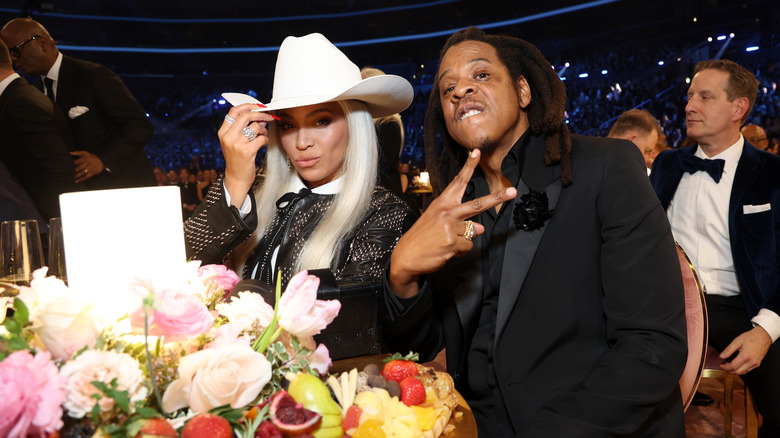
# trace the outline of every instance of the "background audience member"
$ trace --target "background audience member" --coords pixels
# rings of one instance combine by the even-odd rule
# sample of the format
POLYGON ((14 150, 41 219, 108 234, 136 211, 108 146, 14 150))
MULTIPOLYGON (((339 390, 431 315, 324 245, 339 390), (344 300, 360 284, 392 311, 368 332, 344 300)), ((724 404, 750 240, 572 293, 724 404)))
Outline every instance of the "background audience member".
POLYGON ((83 184, 89 189, 105 189, 155 185, 155 179, 144 146, 152 136, 154 129, 141 107, 118 76, 105 67, 63 55, 59 52, 54 40, 40 23, 27 17, 10 20, 0 31, 0 36, 9 47, 22 46, 11 54, 14 66, 26 75, 41 75, 34 85, 43 91, 68 118, 69 126, 75 142, 75 150, 71 152, 75 159, 75 183, 83 184))
MULTIPOLYGON (((632 109, 623 113, 617 120, 610 131, 608 137, 624 139, 631 141, 636 145, 642 155, 645 156, 655 150, 659 137, 659 125, 657 120, 648 111, 640 109, 632 109)), ((650 172, 648 165, 648 176, 650 172)))
POLYGON ((311 34, 300 38, 287 37, 280 47, 275 72, 273 97, 268 106, 247 104, 231 108, 219 132, 227 165, 223 184, 212 185, 205 201, 184 226, 189 257, 208 263, 221 262, 239 243, 234 256, 238 271, 242 276, 274 284, 280 270, 282 287, 300 270, 328 269, 337 280, 381 282, 390 254, 398 239, 414 220, 415 214, 402 200, 376 183, 378 147, 372 118, 388 116, 407 108, 413 97, 412 86, 400 76, 383 75, 362 79, 359 68, 321 34, 311 34), (257 177, 256 154, 267 144, 265 179, 253 191, 257 177))
POLYGON ((163 186, 168 185, 168 180, 167 176, 160 167, 154 167, 153 170, 157 186, 163 186))
POLYGON ((62 135, 55 126, 53 104, 39 91, 28 84, 26 80, 13 71, 8 49, 0 40, 0 160, 33 199, 40 214, 47 219, 60 216, 59 197, 61 193, 75 190, 74 173, 74 164, 62 135))
POLYGON ((757 148, 761 150, 768 150, 770 144, 767 135, 766 131, 760 126, 755 124, 747 124, 742 127, 740 131, 746 140, 752 145, 757 148))
MULTIPOLYGON (((396 113, 388 116, 374 119, 379 147, 379 164, 378 168, 379 184, 398 196, 403 197, 404 191, 401 184, 401 179, 398 167, 399 158, 404 145, 404 127, 400 114, 396 113)), ((363 79, 386 74, 381 70, 376 68, 366 67, 361 70, 361 76, 363 79)))
POLYGON ((756 98, 758 81, 750 71, 728 59, 698 62, 688 93, 686 116, 688 137, 696 140, 696 145, 658 154, 650 180, 667 213, 675 239, 685 251, 696 269, 705 292, 709 325, 709 343, 719 351, 723 369, 740 375, 751 392, 763 419, 763 436, 780 437, 780 346, 775 342, 780 334, 780 203, 780 158, 760 150, 748 143, 740 133, 740 127, 747 119, 756 98))
POLYGON ((612 436, 685 437, 679 380, 686 358, 683 288, 672 235, 662 209, 648 182, 643 161, 628 141, 570 135, 564 120, 565 88, 538 48, 518 38, 487 34, 474 27, 453 34, 445 43, 426 118, 426 150, 435 199, 398 243, 392 255, 387 278, 385 338, 392 350, 418 350, 422 360, 431 360, 445 348, 447 369, 474 413, 481 437, 612 436))
POLYGON ((182 211, 184 220, 190 217, 200 201, 199 202, 197 183, 192 181, 193 174, 191 175, 188 168, 181 168, 179 171, 178 187, 179 186, 181 193, 182 211))

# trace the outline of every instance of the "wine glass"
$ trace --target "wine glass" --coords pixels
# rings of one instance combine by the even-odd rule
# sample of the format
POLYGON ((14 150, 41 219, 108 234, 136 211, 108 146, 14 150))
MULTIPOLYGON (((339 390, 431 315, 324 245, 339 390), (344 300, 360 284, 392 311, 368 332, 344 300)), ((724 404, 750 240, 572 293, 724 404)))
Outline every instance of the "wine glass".
POLYGON ((66 260, 65 255, 62 221, 61 217, 55 217, 50 219, 49 226, 48 266, 47 274, 59 278, 67 284, 66 260))
MULTIPOLYGON (((37 220, 15 220, 13 221, 5 221, 0 224, 0 282, 13 284, 17 286, 29 286, 33 271, 43 266, 43 250, 37 220)), ((9 294, 8 290, 3 290, 3 294, 9 294)), ((14 292, 15 289, 8 289, 14 292)))

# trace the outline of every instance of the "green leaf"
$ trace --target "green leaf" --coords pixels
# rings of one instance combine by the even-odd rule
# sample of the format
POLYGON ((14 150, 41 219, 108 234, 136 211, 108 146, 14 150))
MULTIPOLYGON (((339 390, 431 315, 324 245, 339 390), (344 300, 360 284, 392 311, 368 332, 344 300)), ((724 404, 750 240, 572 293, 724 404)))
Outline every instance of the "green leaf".
POLYGON ((138 407, 136 410, 136 414, 142 418, 162 418, 163 416, 156 410, 151 408, 143 407, 138 407))
POLYGON ((8 340, 8 347, 11 352, 17 351, 26 350, 30 348, 26 341, 22 337, 14 336, 8 340))
POLYGON ((13 304, 15 312, 13 318, 17 321, 23 326, 29 322, 29 312, 26 306, 22 300, 18 298, 15 298, 13 304))
POLYGON ((127 391, 111 390, 111 396, 115 401, 116 404, 123 412, 128 413, 130 412, 130 405, 129 395, 127 391))
POLYGON ((20 336, 22 327, 13 317, 9 318, 6 318, 3 324, 10 334, 20 336))
POLYGON ((419 361, 419 356, 418 354, 411 351, 406 356, 402 356, 400 353, 396 353, 384 359, 384 362, 389 362, 393 360, 405 360, 412 361, 416 362, 419 361))
MULTIPOLYGON (((100 411, 100 407, 98 403, 96 402, 91 411, 91 415, 93 424, 97 425, 100 421, 99 415, 100 411)), ((95 395, 97 395, 98 394, 93 394, 93 399, 95 395)))

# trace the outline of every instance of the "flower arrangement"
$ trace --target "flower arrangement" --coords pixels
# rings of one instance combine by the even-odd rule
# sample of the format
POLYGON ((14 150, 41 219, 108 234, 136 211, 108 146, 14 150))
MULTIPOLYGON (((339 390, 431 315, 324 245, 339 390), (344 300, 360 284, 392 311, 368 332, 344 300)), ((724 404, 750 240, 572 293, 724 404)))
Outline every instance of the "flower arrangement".
MULTIPOLYGON (((255 437, 255 431, 267 418, 267 412, 256 407, 282 387, 283 376, 290 371, 324 375, 331 363, 327 347, 315 344, 313 337, 334 320, 340 309, 340 302, 317 300, 318 278, 303 271, 292 277, 284 294, 277 283, 275 306, 268 305, 259 294, 233 290, 240 278, 221 264, 201 266, 197 261, 188 263, 186 279, 138 279, 127 292, 133 304, 122 315, 107 317, 97 310, 104 304, 83 296, 57 278, 46 275, 46 267, 35 272, 29 287, 20 287, 18 296, 0 300, 0 436, 14 438, 32 436, 88 436, 141 437, 143 425, 156 418, 178 429, 194 416, 211 411, 230 421, 235 436, 255 437)), ((106 290, 101 300, 113 301, 112 291, 106 290)))

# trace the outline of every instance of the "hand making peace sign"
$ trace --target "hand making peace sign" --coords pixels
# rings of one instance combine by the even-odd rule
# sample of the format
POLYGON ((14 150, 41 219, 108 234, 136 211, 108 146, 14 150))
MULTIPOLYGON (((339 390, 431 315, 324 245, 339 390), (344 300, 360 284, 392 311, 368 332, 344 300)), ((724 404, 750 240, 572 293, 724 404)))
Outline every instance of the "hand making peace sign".
POLYGON ((484 233, 484 227, 476 222, 469 226, 467 219, 514 198, 517 191, 513 186, 464 203, 461 202, 467 185, 480 159, 480 150, 473 150, 463 167, 456 177, 407 232, 401 237, 392 253, 389 276, 389 285, 392 292, 401 298, 414 296, 418 291, 417 281, 420 275, 437 271, 441 268, 453 257, 465 254, 472 249, 473 244, 470 237, 484 233), (472 226, 474 232, 468 232, 472 226))

